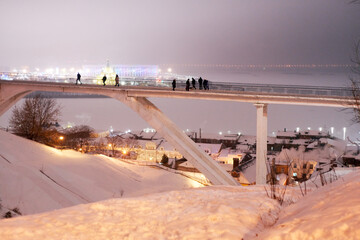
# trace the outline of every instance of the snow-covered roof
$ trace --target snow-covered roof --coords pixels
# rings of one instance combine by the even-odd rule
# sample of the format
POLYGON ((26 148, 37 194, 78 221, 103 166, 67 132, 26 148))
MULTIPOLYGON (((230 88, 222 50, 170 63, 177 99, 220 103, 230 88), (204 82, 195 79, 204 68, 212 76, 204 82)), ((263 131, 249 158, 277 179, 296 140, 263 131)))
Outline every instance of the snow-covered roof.
POLYGON ((251 145, 255 144, 256 140, 256 136, 246 135, 241 135, 238 141, 241 144, 247 144, 251 145))
POLYGON ((245 154, 241 151, 237 149, 225 148, 226 149, 222 149, 219 155, 219 157, 228 157, 228 155, 243 155, 245 154))
POLYGON ((278 131, 276 134, 277 137, 285 137, 294 138, 296 137, 298 133, 293 131, 278 131))
POLYGON ((219 153, 222 147, 222 146, 221 142, 220 144, 216 144, 202 143, 197 143, 199 147, 205 151, 207 151, 211 154, 219 153))
POLYGON ((306 130, 298 132, 301 134, 299 135, 314 136, 329 136, 329 133, 324 131, 310 130, 306 130))

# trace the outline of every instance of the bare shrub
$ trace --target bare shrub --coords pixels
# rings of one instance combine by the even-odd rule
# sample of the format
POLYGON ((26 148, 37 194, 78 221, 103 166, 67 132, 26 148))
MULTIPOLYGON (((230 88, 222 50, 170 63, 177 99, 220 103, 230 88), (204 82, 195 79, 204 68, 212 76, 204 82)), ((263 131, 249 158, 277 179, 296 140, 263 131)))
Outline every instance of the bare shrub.
POLYGON ((60 112, 60 106, 58 106, 55 100, 50 98, 43 98, 40 94, 32 98, 27 98, 21 107, 14 107, 10 121, 10 126, 12 127, 15 134, 23 137, 37 141, 41 141, 47 138, 45 129, 47 129, 53 122, 57 122, 59 120, 60 112))

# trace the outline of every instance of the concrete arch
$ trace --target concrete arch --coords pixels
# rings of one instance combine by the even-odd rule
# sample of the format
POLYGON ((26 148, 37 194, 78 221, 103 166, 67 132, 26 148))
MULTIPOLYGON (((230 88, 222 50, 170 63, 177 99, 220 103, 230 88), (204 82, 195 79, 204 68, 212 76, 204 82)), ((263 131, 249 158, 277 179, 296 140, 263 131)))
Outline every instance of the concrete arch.
MULTIPOLYGON (((184 156, 215 185, 239 185, 237 181, 229 174, 214 160, 209 156, 195 143, 180 129, 163 113, 152 103, 146 97, 129 97, 126 91, 116 90, 118 91, 96 91, 96 93, 116 99, 125 104, 138 114, 141 117, 151 126, 155 129, 184 156)), ((33 91, 39 91, 64 92, 63 88, 54 86, 47 88, 36 88, 31 87, 28 89, 24 86, 16 86, 18 87, 0 85, 0 115, 1 115, 22 98, 33 91)), ((75 88, 77 89, 70 92, 82 92, 84 88, 75 88)))

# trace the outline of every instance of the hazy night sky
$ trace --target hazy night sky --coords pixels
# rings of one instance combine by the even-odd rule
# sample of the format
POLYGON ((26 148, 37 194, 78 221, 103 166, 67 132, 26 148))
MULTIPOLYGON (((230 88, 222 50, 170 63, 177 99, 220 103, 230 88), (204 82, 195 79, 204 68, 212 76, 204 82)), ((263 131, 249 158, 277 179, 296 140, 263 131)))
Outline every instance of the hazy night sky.
POLYGON ((349 63, 354 43, 360 36, 360 5, 349 4, 349 0, 304 0, 300 1, 278 0, 183 0, 179 1, 169 0, 133 0, 129 1, 113 0, 94 1, 90 0, 64 0, 60 1, 44 0, 0 0, 0 27, 1 31, 0 44, 0 66, 27 66, 34 67, 65 66, 88 64, 103 64, 108 59, 115 64, 157 64, 180 63, 220 63, 243 64, 298 63, 349 63))

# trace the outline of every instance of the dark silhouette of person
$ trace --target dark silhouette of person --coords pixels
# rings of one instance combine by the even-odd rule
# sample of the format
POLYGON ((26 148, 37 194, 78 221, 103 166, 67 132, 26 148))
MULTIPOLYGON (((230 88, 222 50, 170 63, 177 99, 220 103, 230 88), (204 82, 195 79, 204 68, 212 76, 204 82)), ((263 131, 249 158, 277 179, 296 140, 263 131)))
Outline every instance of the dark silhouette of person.
POLYGON ((176 79, 173 79, 172 84, 173 91, 175 91, 176 85, 176 79))
POLYGON ((114 85, 117 86, 119 87, 119 78, 118 74, 116 74, 115 81, 116 84, 114 85))
POLYGON ((196 88, 196 84, 195 86, 196 82, 194 78, 192 78, 192 86, 195 90, 196 88))
POLYGON ((190 87, 190 81, 191 80, 187 79, 186 84, 186 89, 185 87, 186 91, 189 91, 190 87))
POLYGON ((79 72, 77 74, 76 85, 77 85, 79 80, 80 84, 82 84, 81 79, 80 81, 81 77, 81 76, 79 72))
POLYGON ((203 86, 203 79, 200 77, 198 80, 199 85, 199 89, 202 90, 203 86))
POLYGON ((102 79, 103 83, 103 86, 107 85, 105 83, 107 79, 106 75, 104 75, 102 79))
POLYGON ((207 79, 204 79, 203 84, 204 90, 209 90, 209 84, 207 79))

